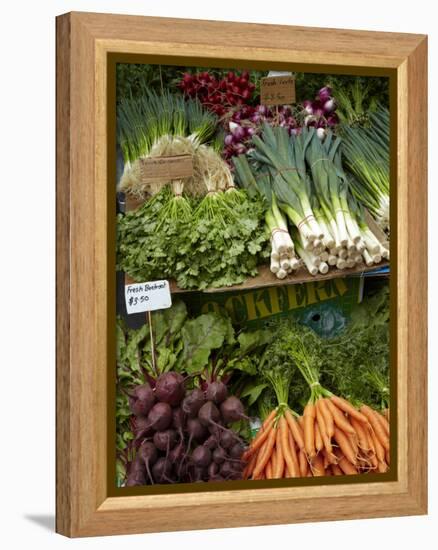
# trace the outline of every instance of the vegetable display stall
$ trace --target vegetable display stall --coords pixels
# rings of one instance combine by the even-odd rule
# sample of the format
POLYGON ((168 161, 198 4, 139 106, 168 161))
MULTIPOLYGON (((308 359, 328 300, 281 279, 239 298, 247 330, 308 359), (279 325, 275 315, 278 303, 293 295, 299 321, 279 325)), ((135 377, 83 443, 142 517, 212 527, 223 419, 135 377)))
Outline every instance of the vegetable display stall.
POLYGON ((213 310, 195 311, 196 295, 238 293, 244 299, 248 290, 310 283, 343 277, 389 273, 389 112, 381 102, 370 100, 370 113, 353 122, 347 91, 333 88, 325 84, 312 100, 303 98, 294 105, 267 106, 260 103, 260 80, 268 74, 254 71, 175 71, 158 89, 145 86, 135 95, 118 98, 118 141, 124 165, 118 186, 120 212, 117 219, 117 269, 122 272, 125 283, 169 279, 174 306, 148 316, 129 316, 121 306, 117 326, 117 487, 129 487, 162 484, 319 477, 386 473, 390 467, 389 406, 389 295, 385 277, 352 308, 339 329, 317 334, 304 315, 284 314, 256 327, 236 322, 216 301, 213 310))

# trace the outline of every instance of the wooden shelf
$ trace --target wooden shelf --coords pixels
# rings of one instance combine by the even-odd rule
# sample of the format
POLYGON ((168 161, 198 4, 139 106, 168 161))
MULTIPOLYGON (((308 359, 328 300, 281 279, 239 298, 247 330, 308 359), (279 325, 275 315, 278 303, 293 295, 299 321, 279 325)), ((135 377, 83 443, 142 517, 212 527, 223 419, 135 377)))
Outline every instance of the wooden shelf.
MULTIPOLYGON (((372 272, 390 265, 388 261, 383 261, 371 267, 360 266, 350 269, 338 270, 340 269, 330 269, 326 275, 319 274, 315 276, 310 275, 306 269, 302 268, 283 279, 278 279, 270 270, 268 266, 263 266, 259 268, 259 274, 254 277, 248 279, 242 284, 223 287, 205 289, 201 292, 208 293, 215 293, 254 289, 272 286, 279 286, 296 284, 354 276, 361 276, 365 274, 371 274, 372 272)), ((199 292, 196 290, 180 289, 174 280, 170 280, 170 289, 173 294, 192 292, 199 292)), ((125 284, 131 284, 135 282, 127 275, 125 275, 125 284)), ((386 276, 387 274, 376 273, 376 276, 386 276)))

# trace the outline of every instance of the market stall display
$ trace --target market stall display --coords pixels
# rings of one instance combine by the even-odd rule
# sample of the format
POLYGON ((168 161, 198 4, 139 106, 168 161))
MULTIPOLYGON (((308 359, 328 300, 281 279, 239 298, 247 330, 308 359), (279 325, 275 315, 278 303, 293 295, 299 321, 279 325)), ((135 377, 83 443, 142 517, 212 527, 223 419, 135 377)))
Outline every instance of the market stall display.
MULTIPOLYGON (((166 280, 172 293, 173 307, 138 316, 119 308, 117 321, 116 466, 118 488, 162 484, 279 479, 353 475, 384 474, 390 467, 389 300, 387 278, 381 279, 378 288, 361 290, 361 303, 350 308, 348 318, 335 330, 317 334, 306 316, 277 315, 256 328, 237 321, 218 301, 196 314, 194 305, 200 293, 230 293, 230 299, 255 309, 246 291, 373 273, 376 268, 389 271, 389 148, 390 116, 384 98, 351 102, 351 88, 326 84, 316 89, 314 98, 298 97, 295 104, 283 104, 274 98, 269 106, 261 103, 261 80, 270 78, 268 71, 165 68, 156 84, 119 98, 117 110, 118 143, 124 167, 117 187, 128 207, 117 215, 117 268, 125 284, 166 280), (366 117, 359 109, 367 104, 366 117)), ((279 313, 279 294, 268 295, 279 313)))

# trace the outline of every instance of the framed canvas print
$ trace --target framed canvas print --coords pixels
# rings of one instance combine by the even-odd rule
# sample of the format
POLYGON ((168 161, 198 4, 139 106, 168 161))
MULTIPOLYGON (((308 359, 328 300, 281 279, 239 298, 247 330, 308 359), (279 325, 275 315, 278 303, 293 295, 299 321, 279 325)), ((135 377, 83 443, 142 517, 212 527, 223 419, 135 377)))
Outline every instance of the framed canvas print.
POLYGON ((71 537, 420 514, 427 512, 426 369, 427 229, 427 40, 418 35, 79 13, 71 13, 57 19, 57 532, 71 537))

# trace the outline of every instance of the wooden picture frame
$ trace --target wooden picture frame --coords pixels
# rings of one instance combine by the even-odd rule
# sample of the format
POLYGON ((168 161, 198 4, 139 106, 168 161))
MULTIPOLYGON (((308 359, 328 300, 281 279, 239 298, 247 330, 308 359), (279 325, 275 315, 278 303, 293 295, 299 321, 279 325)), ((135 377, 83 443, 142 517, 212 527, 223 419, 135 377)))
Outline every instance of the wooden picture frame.
POLYGON ((422 514, 427 512, 427 72, 427 38, 422 35, 341 30, 84 13, 70 13, 57 17, 57 480, 57 532, 71 537, 227 527, 422 514), (114 352, 115 343, 108 337, 115 315, 115 301, 108 272, 115 261, 107 242, 114 237, 109 231, 108 214, 113 212, 114 197, 108 190, 108 144, 107 106, 112 97, 107 84, 108 64, 113 54, 163 56, 197 60, 260 63, 293 67, 300 70, 347 73, 356 71, 389 76, 394 93, 395 130, 396 142, 392 161, 396 184, 392 202, 392 268, 396 301, 392 308, 397 397, 396 452, 398 459, 395 477, 389 481, 285 487, 262 487, 249 490, 231 489, 218 492, 197 491, 192 493, 109 496, 107 422, 108 403, 111 396, 107 365, 114 352))

